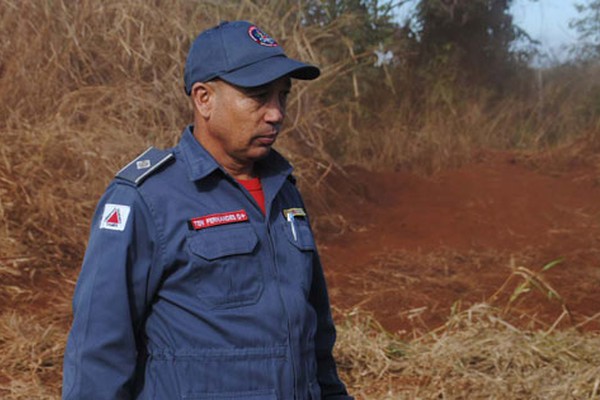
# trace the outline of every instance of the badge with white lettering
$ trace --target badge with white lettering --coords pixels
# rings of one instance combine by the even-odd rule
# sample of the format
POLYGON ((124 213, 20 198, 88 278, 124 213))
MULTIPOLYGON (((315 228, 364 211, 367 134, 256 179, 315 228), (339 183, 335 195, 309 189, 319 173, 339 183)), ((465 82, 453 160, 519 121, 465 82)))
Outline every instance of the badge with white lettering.
POLYGON ((130 211, 130 207, 125 205, 113 204, 107 203, 104 208, 102 218, 100 224, 100 229, 106 229, 110 230, 123 231, 125 229, 130 211))
POLYGON ((241 210, 207 215, 205 216, 194 218, 188 221, 190 229, 195 230, 199 230, 215 226, 230 224, 241 222, 248 221, 248 216, 245 210, 241 210))

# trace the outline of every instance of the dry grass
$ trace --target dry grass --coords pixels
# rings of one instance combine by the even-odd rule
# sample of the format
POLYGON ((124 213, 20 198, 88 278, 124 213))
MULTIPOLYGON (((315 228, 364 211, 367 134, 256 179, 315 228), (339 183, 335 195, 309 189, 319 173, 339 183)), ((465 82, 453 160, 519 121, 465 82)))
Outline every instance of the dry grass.
POLYGON ((14 311, 8 311, 0 316, 0 364, 2 368, 0 372, 0 397, 7 400, 28 399, 57 399, 61 384, 61 369, 65 338, 64 326, 57 323, 52 313, 41 315, 22 315, 14 311))
POLYGON ((403 97, 413 76, 401 67, 387 72, 384 86, 369 90, 339 91, 362 71, 376 76, 369 53, 355 54, 343 32, 356 23, 352 15, 345 15, 324 26, 302 26, 303 14, 301 3, 272 1, 190 2, 178 0, 144 1, 100 0, 23 2, 15 0, 0 0, 0 25, 9 35, 0 45, 0 132, 4 144, 0 150, 0 255, 9 259, 32 257, 52 266, 76 265, 84 247, 87 224, 95 202, 116 169, 149 146, 168 147, 174 144, 184 126, 192 117, 182 86, 182 73, 186 50, 198 31, 224 19, 247 18, 256 21, 280 41, 290 55, 321 65, 323 74, 317 82, 299 83, 289 104, 289 118, 278 147, 295 164, 300 183, 325 193, 324 178, 333 173, 343 174, 343 163, 361 164, 373 168, 398 168, 429 172, 467 161, 476 147, 541 146, 545 138, 587 128, 589 138, 598 138, 598 119, 594 113, 578 122, 576 110, 591 108, 578 101, 577 94, 585 92, 580 81, 597 76, 597 70, 590 68, 567 82, 573 89, 547 84, 543 110, 536 101, 508 99, 490 105, 489 94, 474 92, 466 101, 452 92, 451 84, 434 85, 420 105, 411 103, 411 97, 403 97), (377 104, 377 109, 366 116, 361 115, 361 107, 377 104), (570 105, 560 109, 561 100, 570 105))
POLYGON ((369 315, 354 311, 339 325, 338 357, 341 371, 353 393, 361 399, 591 399, 600 397, 600 356, 597 349, 600 344, 600 336, 595 333, 582 334, 574 330, 551 332, 518 330, 504 319, 501 311, 481 302, 451 317, 442 329, 406 343, 384 332, 369 315))
MULTIPOLYGON (((182 74, 187 48, 199 31, 220 21, 251 16, 285 46, 288 54, 324 66, 320 86, 334 80, 345 67, 345 63, 328 65, 315 44, 335 38, 341 21, 327 28, 303 28, 297 6, 274 1, 259 5, 250 1, 229 2, 141 1, 108 0, 22 2, 14 0, 0 0, 0 26, 11 35, 0 46, 0 132, 4 144, 0 150, 0 251, 3 260, 32 257, 52 267, 74 266, 78 263, 85 244, 85 233, 95 202, 114 173, 129 160, 151 145, 169 147, 175 144, 183 127, 191 121, 191 111, 182 88, 182 74)), ((341 169, 325 151, 320 127, 325 125, 327 110, 318 107, 320 90, 310 83, 300 83, 289 104, 289 121, 279 145, 280 150, 297 165, 297 174, 301 182, 317 182, 330 168, 341 169)))
POLYGON ((599 86, 600 68, 599 64, 565 66, 543 71, 523 71, 522 84, 500 95, 481 88, 458 85, 449 69, 426 71, 410 68, 410 54, 403 54, 399 48, 398 59, 409 59, 408 66, 399 66, 393 69, 391 91, 382 80, 379 86, 363 93, 343 115, 334 114, 340 131, 329 148, 345 163, 359 164, 369 169, 400 169, 430 174, 444 168, 460 165, 469 161, 478 149, 487 148, 533 151, 561 148, 560 154, 569 161, 590 156, 590 152, 563 152, 575 142, 597 143, 600 137, 599 86))
MULTIPOLYGON (((580 333, 575 330, 551 331, 535 331, 518 329, 506 320, 504 311, 481 302, 449 317, 445 325, 437 330, 407 341, 386 332, 371 315, 357 309, 338 317, 338 339, 336 355, 341 376, 357 399, 545 399, 593 399, 600 396, 600 355, 596 350, 600 345, 600 336, 596 333, 580 333)), ((9 310, 0 316, 0 397, 7 400, 28 399, 59 399, 61 367, 68 315, 67 295, 50 309, 30 316, 9 310)))
POLYGON ((12 284, 7 285, 5 280, 0 291, 0 298, 5 306, 0 314, 0 398, 10 400, 59 399, 62 382, 62 362, 68 329, 71 318, 71 296, 74 286, 73 278, 44 269, 41 273, 37 268, 22 268, 18 269, 21 276, 12 284))

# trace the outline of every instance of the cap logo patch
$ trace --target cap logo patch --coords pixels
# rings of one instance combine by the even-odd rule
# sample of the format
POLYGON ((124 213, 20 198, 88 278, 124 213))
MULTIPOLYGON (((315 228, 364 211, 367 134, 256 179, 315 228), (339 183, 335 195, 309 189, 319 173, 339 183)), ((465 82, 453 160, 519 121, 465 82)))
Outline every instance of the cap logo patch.
POLYGON ((100 229, 106 229, 110 230, 123 231, 125 229, 130 211, 130 207, 125 205, 111 204, 107 203, 104 208, 102 217, 100 225, 100 229))
POLYGON ((270 47, 277 47, 278 45, 276 41, 271 37, 259 28, 253 25, 248 29, 248 33, 251 39, 257 43, 263 46, 270 47))

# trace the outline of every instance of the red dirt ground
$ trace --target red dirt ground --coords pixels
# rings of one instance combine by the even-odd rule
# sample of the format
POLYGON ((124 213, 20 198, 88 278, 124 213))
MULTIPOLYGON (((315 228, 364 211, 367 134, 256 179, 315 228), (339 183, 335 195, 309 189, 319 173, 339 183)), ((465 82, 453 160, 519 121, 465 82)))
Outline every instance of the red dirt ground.
POLYGON ((507 154, 485 153, 468 165, 427 177, 400 172, 370 173, 357 168, 350 169, 349 178, 329 180, 338 191, 338 196, 325 215, 315 220, 333 305, 342 310, 359 307, 373 312, 386 329, 403 335, 429 331, 443 324, 454 309, 465 310, 469 304, 485 301, 506 309, 509 320, 520 325, 548 327, 567 309, 557 326, 565 327, 577 325, 586 330, 600 330, 599 318, 587 319, 600 313, 600 197, 599 173, 590 167, 574 166, 551 172, 548 167, 536 167, 526 159, 507 154), (540 279, 539 285, 509 301, 517 285, 526 280, 514 274, 508 284, 502 287, 516 267, 523 267, 540 279), (544 265, 561 258, 562 263, 542 272, 544 265), (549 297, 548 288, 553 288, 560 297, 549 297))
MULTIPOLYGON (((600 330, 600 225, 600 173, 592 168, 576 164, 551 168, 537 166, 527 158, 501 153, 482 153, 475 161, 460 168, 443 171, 430 178, 404 172, 371 173, 357 168, 348 168, 348 177, 327 178, 337 193, 325 209, 313 206, 315 224, 334 308, 343 312, 356 307, 372 312, 386 329, 404 336, 430 331, 444 324, 452 310, 465 310, 470 304, 485 301, 506 309, 508 320, 520 325, 551 326, 566 308, 570 312, 560 320, 559 327, 579 325, 586 330, 600 330), (523 278, 515 276, 504 286, 516 267, 523 267, 541 279, 541 286, 519 296, 511 304, 508 299, 523 278), (543 266, 557 259, 564 261, 542 273, 543 266), (548 298, 548 284, 561 298, 548 298)), ((19 277, 6 277, 2 285, 16 287, 20 291, 9 299, 6 291, 0 298, 0 303, 22 310, 45 310, 48 304, 62 304, 58 299, 70 294, 79 269, 55 271, 32 268, 19 277)))

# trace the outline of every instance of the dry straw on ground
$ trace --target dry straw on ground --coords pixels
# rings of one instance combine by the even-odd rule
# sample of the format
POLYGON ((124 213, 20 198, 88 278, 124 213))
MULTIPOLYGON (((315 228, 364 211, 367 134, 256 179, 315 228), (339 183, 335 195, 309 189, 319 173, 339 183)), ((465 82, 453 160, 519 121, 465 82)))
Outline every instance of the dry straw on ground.
POLYGON ((0 364, 2 368, 0 372, 0 397, 4 399, 57 399, 61 384, 60 375, 65 336, 64 327, 58 326, 50 316, 30 315, 21 315, 12 311, 8 311, 0 316, 0 364))
POLYGON ((499 310, 482 303, 451 317, 443 328, 435 333, 425 335, 409 342, 404 342, 382 331, 371 317, 356 311, 349 314, 339 326, 338 357, 342 373, 358 398, 371 399, 562 399, 592 399, 600 397, 600 356, 597 351, 600 341, 598 334, 582 334, 574 330, 551 332, 520 330, 506 321, 499 310))
MULTIPOLYGON (((595 333, 582 334, 574 330, 545 332, 522 330, 513 326, 504 319, 501 311, 482 302, 450 317, 441 329, 409 341, 404 341, 384 331, 370 315, 359 310, 354 310, 338 317, 338 341, 336 352, 340 373, 357 399, 516 399, 592 399, 600 397, 600 336, 595 333)), ((7 400, 44 399, 59 399, 62 353, 64 349, 66 306, 68 300, 58 301, 58 311, 50 315, 23 315, 9 310, 0 316, 0 397, 7 400)))

